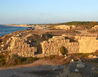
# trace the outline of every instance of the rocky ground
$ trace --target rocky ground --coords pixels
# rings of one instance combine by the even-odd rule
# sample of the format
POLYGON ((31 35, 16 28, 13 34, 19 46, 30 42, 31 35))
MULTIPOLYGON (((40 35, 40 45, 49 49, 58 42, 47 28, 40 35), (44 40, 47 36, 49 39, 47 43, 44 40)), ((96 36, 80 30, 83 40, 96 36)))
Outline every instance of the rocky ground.
POLYGON ((98 63, 94 64, 87 62, 75 61, 77 62, 71 62, 70 64, 66 65, 65 66, 63 72, 62 71, 58 77, 98 77, 98 66, 96 66, 97 64, 98 63))
MULTIPOLYGON (((49 65, 47 64, 43 65, 45 64, 35 66, 33 64, 29 64, 21 66, 14 67, 10 68, 6 68, 0 69, 0 77, 98 77, 98 68, 97 63, 93 64, 90 62, 73 61, 72 61, 68 64, 58 65, 51 65, 53 64, 49 65)), ((37 64, 38 64, 38 62, 34 63, 37 64)), ((45 61, 42 62, 45 63, 45 61)), ((40 64, 40 60, 39 63, 40 64)))

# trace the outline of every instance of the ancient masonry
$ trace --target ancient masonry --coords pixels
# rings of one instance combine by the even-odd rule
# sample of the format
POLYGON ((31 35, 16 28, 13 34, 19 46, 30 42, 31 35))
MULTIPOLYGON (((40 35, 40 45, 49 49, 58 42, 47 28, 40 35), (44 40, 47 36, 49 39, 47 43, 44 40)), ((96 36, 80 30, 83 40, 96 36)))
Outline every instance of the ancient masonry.
POLYGON ((68 51, 68 53, 78 53, 79 47, 78 48, 79 44, 78 42, 70 42, 70 40, 69 39, 65 39, 65 37, 61 36, 54 36, 54 37, 50 39, 47 41, 45 41, 41 43, 42 47, 43 54, 48 55, 61 55, 60 50, 60 49, 63 45, 68 51))
POLYGON ((34 52, 38 51, 37 50, 36 47, 30 47, 29 44, 25 43, 25 40, 24 40, 19 37, 12 37, 10 38, 11 42, 10 40, 10 46, 9 44, 8 50, 11 51, 11 54, 16 54, 20 56, 27 57, 29 57, 34 56, 34 52))
POLYGON ((98 39, 95 37, 91 37, 87 36, 89 37, 85 36, 75 36, 75 40, 78 40, 73 42, 71 41, 69 40, 71 39, 65 39, 65 37, 63 36, 54 36, 54 37, 50 39, 47 41, 45 41, 41 43, 42 49, 44 55, 60 55, 60 48, 63 46, 67 49, 69 54, 72 53, 91 53, 96 51, 97 49, 98 51, 98 39))
MULTIPOLYGON (((73 41, 70 37, 66 36, 53 36, 53 37, 45 41, 40 42, 41 47, 42 49, 42 53, 38 53, 44 55, 44 56, 55 55, 61 55, 60 49, 62 46, 66 48, 67 49, 69 54, 74 53, 90 53, 94 52, 98 50, 98 41, 97 37, 93 37, 92 35, 92 37, 88 36, 74 36, 74 37, 73 41)), ((20 56, 26 57, 30 57, 32 56, 34 57, 35 55, 39 55, 34 53, 39 52, 37 49, 38 47, 33 46, 29 46, 31 45, 25 42, 27 40, 20 37, 12 37, 8 40, 10 41, 8 48, 6 49, 12 53, 10 54, 16 54, 20 56)))
POLYGON ((93 36, 76 36, 75 38, 78 40, 79 44, 79 53, 91 53, 96 51, 97 49, 98 51, 98 38, 93 36))

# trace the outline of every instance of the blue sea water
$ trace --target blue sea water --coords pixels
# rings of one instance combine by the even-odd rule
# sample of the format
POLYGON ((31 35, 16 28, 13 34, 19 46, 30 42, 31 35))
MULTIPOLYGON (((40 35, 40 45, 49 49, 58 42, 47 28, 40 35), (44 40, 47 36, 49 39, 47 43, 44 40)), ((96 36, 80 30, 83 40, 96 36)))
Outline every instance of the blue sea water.
POLYGON ((27 28, 25 27, 16 27, 3 25, 0 25, 0 36, 4 36, 3 35, 11 33, 16 31, 25 30, 27 28))

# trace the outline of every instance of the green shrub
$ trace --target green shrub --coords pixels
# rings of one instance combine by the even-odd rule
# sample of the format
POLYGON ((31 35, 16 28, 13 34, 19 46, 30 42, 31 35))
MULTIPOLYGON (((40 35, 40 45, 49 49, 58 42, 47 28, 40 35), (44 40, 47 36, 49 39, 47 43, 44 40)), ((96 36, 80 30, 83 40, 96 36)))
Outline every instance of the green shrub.
POLYGON ((38 58, 30 57, 21 57, 17 55, 11 55, 9 59, 7 64, 9 65, 13 65, 24 64, 31 63, 37 60, 38 60, 38 58))
POLYGON ((57 56, 55 55, 51 55, 50 54, 49 59, 53 59, 57 56))
POLYGON ((32 57, 21 57, 15 54, 10 55, 6 55, 0 54, 0 66, 11 66, 15 65, 24 64, 32 63, 37 60, 40 58, 32 57))
POLYGON ((6 57, 5 59, 4 55, 0 54, 0 66, 2 66, 6 64, 6 57))
POLYGON ((0 39, 0 43, 4 40, 0 39))
POLYGON ((91 54, 89 53, 77 53, 73 55, 75 55, 76 56, 83 57, 87 57, 91 54))
POLYGON ((14 55, 14 54, 10 56, 9 57, 7 61, 7 65, 14 65, 21 64, 21 59, 18 55, 14 55))
POLYGON ((60 49, 61 54, 63 55, 67 55, 68 51, 63 45, 60 49))
POLYGON ((27 58, 26 59, 26 63, 31 63, 39 59, 35 57, 29 57, 27 58))
POLYGON ((98 56, 98 50, 97 50, 92 54, 98 56))

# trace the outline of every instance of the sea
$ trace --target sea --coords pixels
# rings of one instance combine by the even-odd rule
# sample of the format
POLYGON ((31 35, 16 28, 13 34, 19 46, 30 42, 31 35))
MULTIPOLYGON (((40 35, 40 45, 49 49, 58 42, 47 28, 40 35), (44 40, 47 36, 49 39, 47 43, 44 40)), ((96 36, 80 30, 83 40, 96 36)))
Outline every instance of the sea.
POLYGON ((26 27, 18 27, 12 26, 0 25, 0 36, 2 36, 16 31, 26 30, 28 28, 26 27))

